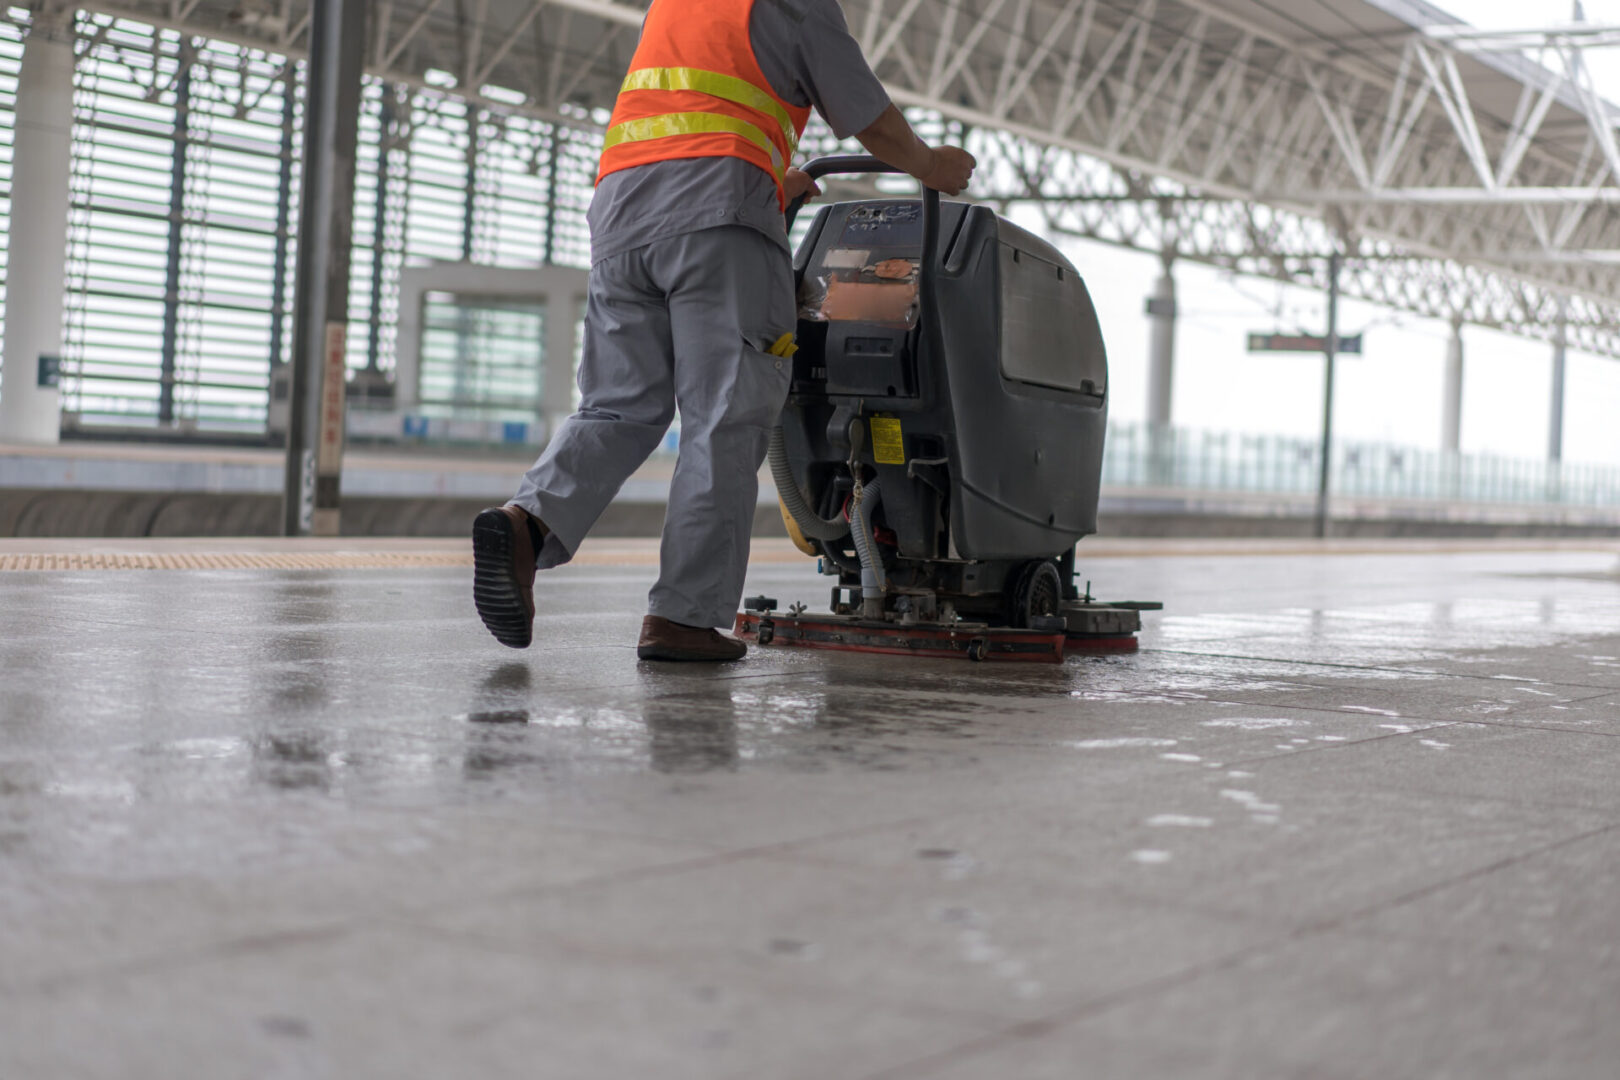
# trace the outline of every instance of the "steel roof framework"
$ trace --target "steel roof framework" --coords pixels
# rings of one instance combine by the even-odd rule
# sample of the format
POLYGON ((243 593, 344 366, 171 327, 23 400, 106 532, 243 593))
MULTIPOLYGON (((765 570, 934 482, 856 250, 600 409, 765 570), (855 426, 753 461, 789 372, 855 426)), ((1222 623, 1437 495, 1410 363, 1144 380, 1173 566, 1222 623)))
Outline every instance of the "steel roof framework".
MULTIPOLYGON (((1307 284, 1319 284, 1321 257, 1336 246, 1350 255, 1349 293, 1406 310, 1550 338, 1558 310, 1566 310, 1574 345, 1620 357, 1620 158, 1615 111, 1593 88, 1585 52, 1615 42, 1613 30, 1581 26, 1515 35, 1481 34, 1418 0, 1320 0, 1284 5, 1266 0, 845 0, 850 22, 897 101, 969 124, 993 159, 985 197, 1038 199, 1060 230, 1307 284)), ((628 60, 645 6, 606 0, 380 0, 372 19, 371 71, 396 82, 442 88, 502 108, 585 126, 601 123, 628 60)), ((94 8, 294 56, 303 50, 308 0, 101 0, 94 8)))

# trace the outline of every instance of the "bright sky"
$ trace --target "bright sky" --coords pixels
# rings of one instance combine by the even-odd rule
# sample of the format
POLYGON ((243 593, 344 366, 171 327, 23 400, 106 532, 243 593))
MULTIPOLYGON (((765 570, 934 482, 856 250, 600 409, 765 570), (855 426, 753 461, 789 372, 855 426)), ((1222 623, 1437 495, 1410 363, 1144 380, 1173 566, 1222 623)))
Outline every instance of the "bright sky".
MULTIPOLYGON (((1176 270, 1182 314, 1178 328, 1174 420, 1178 425, 1221 431, 1313 435, 1320 431, 1323 362, 1318 357, 1249 355, 1245 337, 1250 330, 1325 330, 1325 298, 1315 294, 1183 263, 1176 270)), ((1443 371, 1450 326, 1351 301, 1341 305, 1343 333, 1366 332, 1366 355, 1339 363, 1335 425, 1340 437, 1438 448, 1441 437, 1443 371)), ((1537 460, 1545 456, 1550 403, 1551 351, 1547 345, 1475 327, 1464 327, 1465 360, 1462 450, 1537 460)), ((1157 259, 1085 241, 1068 245, 1097 302, 1109 343, 1113 387, 1111 417, 1127 421, 1146 418, 1148 325, 1143 305, 1160 271, 1157 259)), ((1620 362, 1570 351, 1565 420, 1565 461, 1620 465, 1620 362)), ((1535 6, 1520 0, 1438 0, 1441 7, 1478 26, 1496 28, 1570 20, 1569 0, 1535 6)), ((1620 101, 1620 51, 1595 54, 1590 63, 1600 88, 1610 100, 1620 101)), ((1586 0, 1588 20, 1620 24, 1620 0, 1586 0)))

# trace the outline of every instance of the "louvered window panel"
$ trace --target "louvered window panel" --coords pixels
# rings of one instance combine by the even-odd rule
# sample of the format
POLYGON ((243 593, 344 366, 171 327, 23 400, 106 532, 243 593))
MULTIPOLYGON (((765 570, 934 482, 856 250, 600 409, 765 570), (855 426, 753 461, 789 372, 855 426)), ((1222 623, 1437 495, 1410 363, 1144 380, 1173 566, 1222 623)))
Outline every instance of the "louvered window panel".
POLYGON ((9 8, 5 18, 0 20, 0 333, 3 333, 5 304, 5 277, 9 239, 13 146, 13 134, 18 73, 23 50, 21 21, 25 16, 23 9, 9 8))
POLYGON ((285 309, 289 296, 285 277, 277 287, 284 221, 283 176, 295 183, 297 171, 284 168, 299 109, 286 99, 286 63, 279 57, 90 13, 79 22, 80 36, 88 41, 77 68, 73 209, 71 222, 63 404, 65 425, 260 432, 265 427, 268 371, 272 352, 286 352, 286 327, 274 326, 277 302, 285 309))
MULTIPOLYGON (((271 365, 290 360, 303 107, 301 62, 101 13, 80 12, 63 374, 65 430, 141 430, 169 437, 258 436, 266 431, 271 365)), ((513 110, 470 104, 446 89, 394 86, 369 78, 364 87, 357 168, 351 277, 349 362, 386 373, 394 369, 400 270, 446 259, 513 267, 589 263, 586 218, 601 135, 556 125, 513 110)), ((28 11, 13 6, 0 15, 0 213, 8 209, 14 93, 28 11)), ((505 313, 490 316, 497 337, 539 321, 505 313)), ((505 373, 493 411, 508 415, 523 395, 510 393, 505 373)))

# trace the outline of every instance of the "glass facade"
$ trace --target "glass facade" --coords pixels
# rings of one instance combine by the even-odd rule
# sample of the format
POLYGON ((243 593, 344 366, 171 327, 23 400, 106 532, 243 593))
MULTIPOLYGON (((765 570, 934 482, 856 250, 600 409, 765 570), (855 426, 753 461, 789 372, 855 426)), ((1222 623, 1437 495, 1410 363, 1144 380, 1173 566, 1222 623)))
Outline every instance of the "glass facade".
MULTIPOLYGON (((196 37, 105 14, 80 12, 75 107, 74 175, 63 384, 64 430, 137 429, 177 435, 231 432, 251 437, 266 432, 271 367, 290 359, 302 129, 302 64, 274 54, 196 37)), ((390 85, 369 77, 365 84, 357 172, 350 296, 350 365, 385 373, 394 369, 400 271, 437 261, 469 261, 508 267, 587 264, 589 239, 584 219, 601 138, 582 115, 579 129, 470 104, 446 90, 390 85)), ((0 16, 0 198, 8 194, 11 121, 27 11, 12 7, 0 16)), ((516 399, 504 395, 473 409, 505 416, 516 399)))
POLYGON ((545 305, 504 297, 485 298, 433 291, 424 296, 419 385, 421 413, 428 416, 478 420, 533 421, 541 407, 545 305))

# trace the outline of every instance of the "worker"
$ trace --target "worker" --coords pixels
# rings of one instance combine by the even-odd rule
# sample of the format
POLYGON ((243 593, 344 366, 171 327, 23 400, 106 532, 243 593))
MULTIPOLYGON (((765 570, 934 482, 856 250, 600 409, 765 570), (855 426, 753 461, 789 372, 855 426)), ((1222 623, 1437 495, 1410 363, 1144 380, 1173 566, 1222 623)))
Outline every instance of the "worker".
POLYGON ((926 146, 889 98, 850 34, 838 0, 653 0, 609 125, 588 220, 592 244, 578 411, 561 426, 508 505, 479 513, 473 527, 475 603, 486 628, 504 645, 525 649, 533 638, 535 573, 568 562, 625 481, 658 448, 678 406, 683 427, 661 544, 660 569, 637 647, 643 661, 732 661, 745 655, 746 645, 715 628, 732 626, 742 594, 757 500, 757 475, 789 388, 796 304, 784 210, 795 200, 821 194, 811 177, 789 166, 813 106, 840 139, 853 135, 877 158, 945 194, 959 194, 968 184, 977 162, 963 148, 926 146))

